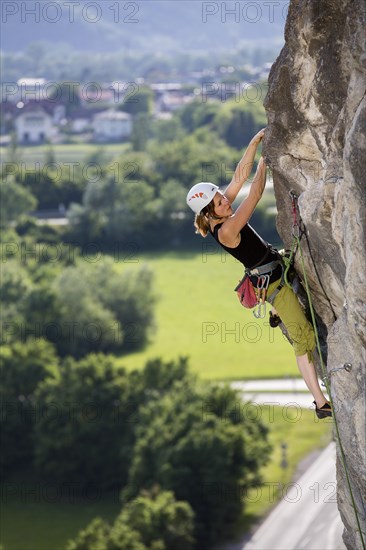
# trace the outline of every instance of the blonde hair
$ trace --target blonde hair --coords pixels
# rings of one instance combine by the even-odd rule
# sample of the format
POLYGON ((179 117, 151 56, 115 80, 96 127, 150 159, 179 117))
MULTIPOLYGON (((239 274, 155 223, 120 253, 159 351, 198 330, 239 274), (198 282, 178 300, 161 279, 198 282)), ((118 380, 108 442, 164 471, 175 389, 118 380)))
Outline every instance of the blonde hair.
POLYGON ((201 212, 195 216, 194 225, 196 229, 196 233, 202 235, 200 236, 206 237, 210 229, 210 225, 209 218, 215 216, 215 206, 213 200, 204 208, 203 208, 201 212))

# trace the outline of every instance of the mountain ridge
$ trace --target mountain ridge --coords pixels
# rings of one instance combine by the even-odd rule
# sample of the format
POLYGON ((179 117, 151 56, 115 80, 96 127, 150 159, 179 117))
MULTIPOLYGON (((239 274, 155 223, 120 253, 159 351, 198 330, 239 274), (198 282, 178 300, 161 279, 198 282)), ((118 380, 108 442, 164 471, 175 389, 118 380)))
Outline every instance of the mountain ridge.
POLYGON ((244 45, 256 47, 278 45, 283 44, 284 11, 286 4, 278 6, 279 2, 258 2, 203 2, 192 0, 151 0, 90 2, 83 0, 76 2, 68 2, 59 0, 51 2, 2 2, 2 28, 1 49, 6 52, 22 51, 34 40, 56 43, 65 41, 73 48, 83 51, 98 52, 110 52, 116 49, 126 48, 132 50, 155 51, 180 50, 193 51, 228 50, 244 45))

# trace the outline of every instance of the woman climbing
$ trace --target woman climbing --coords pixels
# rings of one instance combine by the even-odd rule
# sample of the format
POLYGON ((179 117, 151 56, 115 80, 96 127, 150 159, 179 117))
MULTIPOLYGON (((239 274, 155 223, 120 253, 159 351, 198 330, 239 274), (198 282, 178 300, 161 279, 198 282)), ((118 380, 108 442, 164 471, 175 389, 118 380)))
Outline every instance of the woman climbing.
POLYGON ((315 338, 313 328, 307 320, 295 294, 291 288, 283 283, 283 265, 280 254, 261 238, 248 223, 264 191, 266 179, 266 167, 263 157, 261 157, 248 195, 234 212, 232 206, 235 199, 250 174, 257 148, 264 136, 264 128, 254 136, 237 166, 232 179, 223 194, 215 184, 202 182, 193 186, 187 196, 187 203, 196 215, 194 224, 198 233, 205 237, 209 232, 225 250, 244 265, 257 294, 272 302, 274 315, 278 315, 286 328, 293 346, 298 367, 305 382, 314 399, 315 410, 319 419, 332 415, 331 406, 321 391, 312 357, 315 346, 315 338))

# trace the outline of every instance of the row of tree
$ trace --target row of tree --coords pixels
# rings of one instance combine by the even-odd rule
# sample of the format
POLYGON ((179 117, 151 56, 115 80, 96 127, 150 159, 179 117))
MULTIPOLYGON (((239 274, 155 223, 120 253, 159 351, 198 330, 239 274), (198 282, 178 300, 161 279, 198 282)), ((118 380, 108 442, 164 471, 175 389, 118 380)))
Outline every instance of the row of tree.
MULTIPOLYGON (((83 246, 93 243, 105 248, 113 246, 133 243, 141 249, 152 249, 182 245, 191 247, 194 242, 194 235, 192 225, 193 217, 187 209, 185 201, 187 191, 196 181, 209 181, 224 186, 230 181, 243 149, 250 139, 265 123, 263 108, 259 103, 249 106, 242 102, 228 101, 224 103, 195 101, 178 112, 169 120, 153 120, 149 112, 149 95, 142 92, 140 100, 130 105, 141 110, 135 114, 134 130, 130 149, 110 161, 101 150, 96 152, 71 166, 67 163, 57 163, 55 152, 51 149, 46 155, 44 165, 37 170, 13 170, 17 163, 17 149, 11 152, 13 161, 5 164, 1 191, 4 198, 1 214, 3 226, 32 210, 58 209, 61 203, 66 210, 70 225, 61 235, 64 240, 83 246)), ((265 238, 272 232, 267 225, 265 238)))
MULTIPOLYGON (((241 81, 245 80, 249 81, 253 78, 251 71, 245 70, 244 65, 249 63, 257 67, 274 60, 276 53, 273 48, 251 47, 247 44, 243 47, 234 51, 225 51, 208 49, 206 54, 202 49, 199 53, 188 51, 181 47, 169 54, 163 55, 159 46, 155 54, 151 44, 151 36, 146 34, 146 51, 134 52, 129 47, 101 53, 100 48, 97 55, 93 51, 78 50, 70 44, 57 41, 56 43, 35 41, 28 44, 20 56, 18 52, 2 51, 3 65, 3 81, 15 83, 26 74, 32 74, 41 75, 50 81, 55 82, 65 79, 74 83, 95 82, 113 82, 117 80, 134 81, 142 77, 151 82, 160 82, 173 74, 181 73, 214 70, 221 66, 241 66, 232 76, 238 75, 241 81)), ((133 41, 136 42, 136 34, 133 29, 133 41)))
POLYGON ((69 548, 76 550, 87 548, 131 548, 122 541, 133 539, 136 548, 206 548, 227 534, 241 515, 246 491, 260 484, 260 467, 267 462, 270 450, 265 425, 243 413, 243 405, 238 394, 227 386, 203 385, 190 374, 186 359, 165 363, 160 360, 150 361, 142 370, 129 372, 115 365, 112 357, 91 354, 79 362, 69 358, 60 363, 51 344, 41 340, 29 340, 25 343, 2 346, 0 358, 2 415, 1 419, 3 471, 9 471, 31 463, 42 479, 60 486, 66 483, 82 490, 91 487, 103 490, 115 488, 121 491, 122 511, 113 528, 98 521, 88 527, 69 548), (98 539, 112 541, 116 545, 97 546, 98 539), (154 547, 155 538, 160 544, 154 547))

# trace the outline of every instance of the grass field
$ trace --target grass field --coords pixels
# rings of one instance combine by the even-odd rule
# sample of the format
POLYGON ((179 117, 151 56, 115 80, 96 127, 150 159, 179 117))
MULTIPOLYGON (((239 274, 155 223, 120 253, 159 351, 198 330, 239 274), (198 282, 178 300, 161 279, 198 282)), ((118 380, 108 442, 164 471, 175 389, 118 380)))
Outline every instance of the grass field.
POLYGON ((86 499, 82 500, 73 498, 72 488, 67 491, 53 485, 28 481, 24 483, 18 480, 14 482, 6 482, 2 488, 2 496, 0 526, 1 533, 0 542, 3 550, 63 550, 68 539, 72 538, 93 519, 98 516, 108 521, 112 522, 122 508, 117 494, 101 495, 90 493, 86 499))
MULTIPOLYGON (((76 144, 62 144, 52 145, 51 148, 57 163, 80 162, 88 155, 100 150, 104 152, 107 160, 111 160, 116 156, 120 154, 130 147, 130 143, 104 144, 74 143, 76 144)), ((30 164, 37 162, 41 163, 45 161, 45 157, 50 149, 50 145, 42 145, 38 146, 18 147, 19 158, 21 163, 30 164)), ((10 153, 10 148, 0 147, 0 156, 1 162, 8 162, 8 156, 10 153)))
POLYGON ((204 247, 201 254, 171 253, 154 256, 148 255, 135 258, 136 264, 120 264, 121 269, 137 269, 145 262, 154 270, 155 286, 159 298, 156 307, 156 331, 149 346, 143 351, 119 358, 118 363, 129 369, 142 367, 149 358, 161 357, 167 360, 182 356, 189 356, 191 369, 205 379, 237 380, 242 379, 285 377, 295 377, 299 375, 292 349, 281 333, 280 329, 270 329, 268 321, 268 312, 265 319, 256 319, 251 312, 240 305, 234 289, 238 281, 242 276, 242 265, 225 253, 223 254, 210 247, 212 242, 203 241, 204 247))

